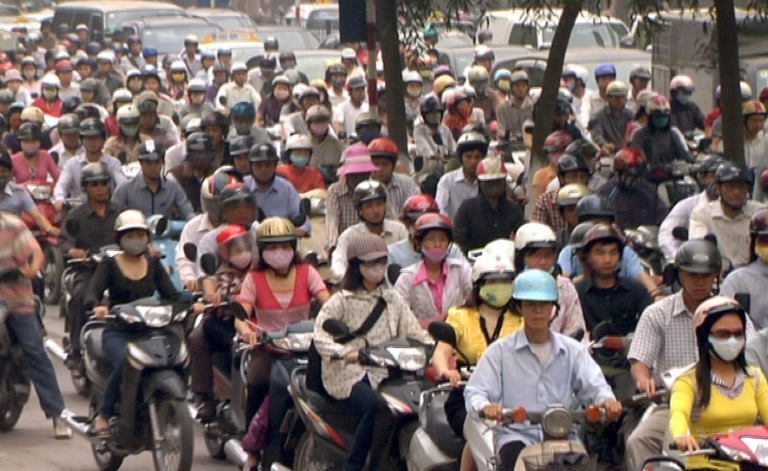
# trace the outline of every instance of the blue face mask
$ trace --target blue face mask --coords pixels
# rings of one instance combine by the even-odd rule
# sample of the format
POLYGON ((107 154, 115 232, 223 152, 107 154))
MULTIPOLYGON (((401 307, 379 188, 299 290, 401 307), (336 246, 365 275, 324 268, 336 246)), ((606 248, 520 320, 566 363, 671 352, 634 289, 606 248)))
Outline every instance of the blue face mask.
POLYGON ((303 168, 308 165, 310 158, 310 157, 301 156, 297 156, 292 155, 290 158, 291 164, 300 169, 303 168))
POLYGON ((373 129, 364 129, 360 131, 358 136, 362 142, 363 142, 367 145, 372 141, 380 136, 380 131, 373 129))

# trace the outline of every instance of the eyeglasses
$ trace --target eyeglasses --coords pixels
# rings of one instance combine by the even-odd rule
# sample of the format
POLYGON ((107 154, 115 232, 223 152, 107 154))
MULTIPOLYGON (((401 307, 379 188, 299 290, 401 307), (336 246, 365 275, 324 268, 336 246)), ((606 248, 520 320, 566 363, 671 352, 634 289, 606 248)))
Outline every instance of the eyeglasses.
POLYGON ((735 330, 721 329, 718 329, 710 331, 710 336, 714 338, 722 340, 726 340, 733 337, 740 339, 744 338, 744 330, 742 329, 735 330))

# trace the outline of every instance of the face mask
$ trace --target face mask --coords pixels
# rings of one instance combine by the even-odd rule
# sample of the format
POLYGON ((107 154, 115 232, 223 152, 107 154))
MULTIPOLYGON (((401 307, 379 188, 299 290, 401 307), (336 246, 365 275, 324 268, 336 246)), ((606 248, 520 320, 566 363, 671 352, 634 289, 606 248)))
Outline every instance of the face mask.
POLYGON ((430 249, 422 248, 421 251, 425 259, 426 259, 433 263, 440 263, 446 258, 448 249, 446 248, 442 248, 430 249))
POLYGON ((499 198, 505 195, 506 189, 506 181, 502 180, 498 182, 489 183, 481 182, 481 187, 483 196, 490 198, 499 198))
POLYGON ((310 157, 302 156, 293 156, 293 154, 290 158, 292 165, 293 165, 300 169, 305 167, 309 163, 310 157))
POLYGON ((487 284, 481 287, 479 293, 480 298, 487 304, 493 307, 499 308, 505 306, 511 298, 512 294, 512 287, 511 283, 493 283, 491 284, 487 284))
POLYGON ((191 95, 190 96, 190 102, 193 104, 198 105, 203 103, 205 98, 205 94, 196 93, 191 95))
POLYGON ((689 103, 691 97, 688 95, 680 94, 678 95, 677 95, 676 99, 680 104, 684 104, 684 105, 689 103))
POLYGON ((0 177, 0 191, 4 191, 5 187, 6 187, 10 180, 10 177, 0 177))
POLYGON ((27 71, 23 72, 23 75, 26 79, 31 80, 35 78, 36 74, 34 71, 27 71))
POLYGON ((51 101, 55 100, 58 96, 58 92, 55 90, 44 89, 46 90, 43 90, 43 94, 46 100, 51 101))
POLYGON ((360 131, 358 138, 367 145, 372 141, 380 136, 380 131, 372 129, 364 129, 360 131))
POLYGON ((412 87, 408 86, 406 90, 409 96, 413 98, 417 98, 421 96, 422 90, 423 89, 419 86, 412 87))
POLYGON ((277 249, 273 250, 264 250, 262 253, 262 257, 267 264, 272 268, 276 270, 286 270, 290 265, 294 258, 294 251, 291 249, 277 249))
POLYGON ((274 92, 275 98, 280 101, 284 101, 285 100, 289 97, 290 93, 290 92, 283 90, 278 90, 274 92))
POLYGON ((744 348, 745 342, 744 337, 738 338, 732 336, 727 339, 719 339, 709 336, 708 340, 711 348, 720 359, 726 362, 730 362, 736 359, 744 348))
POLYGON ((343 88, 345 84, 345 80, 341 79, 338 79, 333 81, 333 88, 337 89, 341 89, 343 88))
POLYGON ((239 269, 245 269, 251 264, 252 260, 252 252, 248 251, 246 252, 242 252, 230 258, 229 263, 233 266, 239 269))
POLYGON ((176 82, 182 82, 186 81, 186 74, 182 73, 173 73, 172 75, 171 73, 172 80, 176 82))
POLYGON ((474 85, 473 86, 473 87, 478 95, 483 95, 486 91, 488 87, 488 83, 486 82, 482 82, 474 85))
POLYGON ((651 118, 654 128, 659 129, 664 129, 668 126, 669 122, 669 116, 663 115, 661 116, 654 116, 651 118))
POLYGON ((137 135, 139 129, 138 125, 129 125, 119 124, 119 127, 123 134, 124 134, 129 137, 133 137, 137 135))
POLYGON ((428 124, 432 126, 436 126, 440 124, 441 120, 441 118, 440 113, 429 113, 428 115, 427 113, 425 120, 428 124))
POLYGON ((758 258, 765 263, 768 263, 768 246, 764 246, 756 245, 754 251, 758 258))
POLYGON ((511 89, 511 84, 509 81, 505 80, 500 80, 497 85, 498 89, 504 92, 509 92, 511 89))
POLYGON ((319 123, 311 123, 310 126, 310 130, 313 135, 320 136, 325 135, 328 129, 329 125, 327 122, 323 122, 319 123))
POLYGON ((128 82, 128 89, 134 94, 141 91, 142 87, 143 84, 141 80, 132 80, 128 82))
POLYGON ((142 254, 146 251, 148 242, 148 238, 145 237, 140 239, 122 240, 119 245, 126 254, 134 256, 138 256, 142 254))
POLYGON ((385 275, 386 269, 386 263, 378 263, 372 266, 360 265, 360 271, 363 278, 370 283, 378 285, 383 281, 385 275))
POLYGON ((234 126, 237 133, 237 134, 244 135, 249 134, 249 133, 251 129, 251 124, 249 123, 245 123, 239 122, 241 123, 235 123, 234 126))
POLYGON ((40 141, 22 141, 21 144, 22 152, 26 155, 31 156, 36 154, 40 148, 40 141))

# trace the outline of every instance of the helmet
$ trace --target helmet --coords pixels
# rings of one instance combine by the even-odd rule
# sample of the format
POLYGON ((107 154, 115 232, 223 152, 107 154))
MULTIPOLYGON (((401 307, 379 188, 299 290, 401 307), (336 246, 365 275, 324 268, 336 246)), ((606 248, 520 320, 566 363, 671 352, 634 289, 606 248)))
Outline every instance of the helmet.
POLYGON ((462 93, 463 91, 464 96, 468 98, 469 99, 475 99, 477 98, 477 94, 476 89, 467 83, 462 87, 461 88, 462 93))
POLYGON ((109 181, 111 180, 111 175, 105 163, 101 162, 97 162, 93 163, 89 163, 84 166, 81 171, 80 183, 83 188, 90 182, 109 181))
POLYGON ((438 112, 442 113, 444 111, 441 103, 435 95, 430 94, 423 99, 420 105, 420 112, 423 118, 427 114, 434 112, 438 112))
POLYGON ((611 76, 616 77, 617 75, 616 69, 614 65, 609 63, 604 63, 599 65, 595 69, 594 74, 596 79, 602 76, 611 76))
POLYGON ((320 93, 316 88, 312 87, 307 87, 302 90, 301 91, 298 97, 300 101, 306 97, 313 96, 319 98, 320 98, 320 93))
POLYGON ((308 135, 302 134, 294 134, 289 136, 286 142, 285 149, 285 153, 289 156, 291 151, 296 150, 308 150, 312 151, 313 147, 311 139, 308 135))
POLYGON ((484 156, 487 152, 488 148, 488 143, 484 136, 479 132, 473 130, 462 134, 457 141, 457 145, 456 154, 460 159, 464 152, 471 150, 479 150, 484 156))
POLYGON ((387 193, 384 185, 377 181, 372 179, 368 179, 358 184, 355 188, 353 194, 353 200, 356 208, 360 208, 365 202, 377 199, 387 200, 387 193))
POLYGON ((59 134, 79 134, 80 121, 76 114, 72 113, 68 113, 61 116, 58 123, 59 134))
POLYGON ((593 194, 584 197, 576 204, 576 213, 578 222, 581 223, 589 219, 596 218, 608 218, 612 220, 615 219, 615 209, 611 200, 605 196, 593 194))
POLYGON ((436 78, 433 84, 432 88, 435 94, 439 96, 445 89, 455 86, 456 82, 452 76, 448 75, 443 75, 437 78, 436 78))
POLYGON ((164 150, 162 146, 157 144, 153 139, 143 141, 139 149, 139 153, 138 158, 141 162, 143 160, 150 161, 162 161, 164 157, 164 150))
POLYGON ((214 150, 211 138, 206 134, 202 132, 194 132, 187 137, 186 144, 187 156, 205 156, 213 154, 214 150))
POLYGON ((156 94, 150 91, 146 91, 141 93, 140 93, 136 100, 136 105, 140 112, 141 113, 156 113, 159 104, 159 100, 156 94))
POLYGON ((581 156, 577 156, 566 153, 559 157, 557 163, 558 171, 558 175, 562 175, 569 172, 575 172, 580 171, 588 173, 590 169, 585 160, 581 156))
POLYGON ((587 69, 579 65, 572 64, 566 66, 561 76, 565 78, 568 77, 573 77, 577 80, 579 80, 585 85, 587 84, 589 75, 587 69))
MULTIPOLYGON (((241 180, 233 173, 224 170, 227 166, 219 168, 214 174, 205 178, 201 186, 201 205, 204 212, 210 212, 214 210, 213 204, 219 201, 223 191, 228 185, 241 183, 241 180)), ((229 170, 234 170, 231 166, 229 170)))
MULTIPOLYGON (((742 101, 749 101, 752 97, 752 90, 750 85, 746 82, 740 80, 740 92, 742 101)), ((717 85, 715 92, 715 99, 720 101, 721 97, 721 85, 717 85)))
POLYGON ((366 87, 366 82, 364 78, 359 76, 354 76, 347 79, 347 89, 351 91, 355 89, 362 89, 366 87))
POLYGON ((37 63, 33 57, 31 56, 24 56, 21 61, 21 66, 23 67, 28 65, 32 65, 36 67, 37 69, 37 63))
POLYGON ((120 88, 113 91, 112 99, 113 103, 132 103, 133 99, 133 95, 128 89, 124 88, 120 88))
POLYGON ((274 37, 267 37, 264 41, 264 46, 265 50, 278 50, 279 48, 279 44, 278 40, 274 37))
POLYGON ((669 85, 669 92, 684 91, 688 93, 692 93, 695 89, 693 80, 689 77, 685 75, 677 75, 672 78, 669 85))
POLYGON ((583 198, 591 194, 591 192, 585 185, 572 183, 564 186, 558 191, 556 198, 556 205, 559 207, 575 206, 583 198))
POLYGON ((747 167, 738 167, 729 162, 725 162, 718 166, 716 173, 716 183, 733 182, 744 182, 752 184, 753 178, 752 173, 747 167))
POLYGON ((557 244, 557 237, 551 227, 545 224, 535 222, 531 222, 522 225, 516 232, 514 241, 516 250, 521 251, 529 249, 546 248, 554 248, 557 244))
POLYGON ((331 114, 325 106, 321 105, 314 105, 307 110, 305 118, 308 123, 312 123, 314 121, 329 121, 331 118, 331 114))
POLYGON ((414 236, 417 240, 421 240, 430 230, 442 230, 447 234, 449 239, 453 239, 453 230, 451 220, 443 215, 438 213, 426 213, 419 217, 414 224, 414 236))
POLYGON ((423 84, 423 80, 421 76, 418 72, 412 71, 408 71, 403 73, 403 81, 405 84, 412 83, 416 83, 423 84))
POLYGON ((44 113, 40 108, 32 106, 27 106, 21 113, 20 118, 22 122, 34 122, 42 124, 44 119, 44 113))
POLYGON ((189 34, 185 36, 184 43, 185 46, 194 44, 197 45, 198 43, 198 39, 197 35, 193 34, 189 34))
POLYGON ((746 314, 744 308, 735 299, 725 296, 718 295, 710 298, 700 304, 694 313, 692 323, 695 332, 703 323, 708 316, 718 316, 728 313, 736 313, 740 315, 744 321, 746 314))
POLYGON ((142 53, 145 58, 148 57, 158 56, 159 54, 158 50, 156 47, 152 46, 147 46, 143 49, 142 53))
POLYGON ((282 75, 278 75, 273 78, 272 83, 273 87, 279 84, 286 85, 284 86, 290 87, 293 85, 290 79, 285 75, 280 74, 282 75))
POLYGON ((519 274, 515 279, 512 296, 513 300, 522 301, 557 302, 559 294, 556 279, 549 273, 543 270, 537 269, 528 269, 519 274))
POLYGON ((39 124, 35 122, 28 122, 21 124, 17 132, 17 136, 19 140, 39 140, 41 136, 41 128, 39 124))
POLYGON ((572 100, 570 100, 566 97, 559 95, 556 100, 555 112, 557 115, 570 114, 572 110, 571 104, 572 100))
POLYGON ((615 80, 608 84, 606 91, 606 96, 611 96, 626 97, 628 94, 628 89, 627 85, 623 82, 618 80, 615 80))
POLYGON ((648 80, 652 79, 651 78, 651 73, 647 68, 643 66, 639 66, 631 71, 629 77, 629 81, 631 82, 637 78, 648 80))
POLYGON ((523 81, 530 84, 530 79, 528 73, 524 70, 517 70, 511 74, 510 78, 510 82, 513 84, 518 82, 523 81))
POLYGON ((118 123, 131 124, 138 124, 140 116, 138 109, 134 105, 130 104, 122 107, 118 110, 116 116, 118 123))
POLYGON ((205 92, 207 88, 205 81, 201 79, 195 78, 190 80, 187 86, 187 89, 189 93, 196 92, 205 92))
POLYGON ((753 214, 750 221, 750 233, 753 235, 768 235, 768 209, 760 209, 753 214))
POLYGON ((585 238, 582 247, 583 251, 588 252, 595 243, 600 242, 617 242, 621 253, 625 244, 625 240, 622 234, 617 229, 610 225, 602 223, 597 223, 585 234, 585 238))
POLYGON ((51 87, 60 88, 61 84, 59 78, 55 75, 50 73, 43 76, 41 80, 41 87, 51 87))
POLYGON ((508 174, 506 167, 500 157, 491 156, 483 159, 479 164, 477 168, 477 179, 480 181, 485 181, 506 179, 508 174))
POLYGON ((272 161, 276 162, 279 161, 279 157, 275 148, 271 143, 264 143, 253 146, 250 150, 249 153, 249 162, 267 162, 272 161))
POLYGON ((116 219, 114 227, 117 234, 118 240, 122 234, 127 231, 139 229, 149 232, 149 227, 143 214, 137 210, 126 210, 121 212, 116 219))
POLYGON ((510 81, 511 83, 512 79, 512 73, 507 69, 502 68, 497 70, 494 74, 493 79, 494 83, 498 82, 499 80, 506 79, 510 81))
POLYGON ((486 60, 495 61, 495 55, 492 49, 485 45, 481 45, 476 47, 474 51, 474 61, 481 61, 486 60))
POLYGON ((281 62, 288 60, 291 60, 296 61, 296 57, 294 52, 292 51, 282 51, 279 53, 278 60, 281 62))
POLYGON ((248 202, 249 202, 255 205, 255 201, 249 189, 241 182, 237 182, 235 183, 230 183, 223 188, 220 195, 220 203, 222 206, 226 204, 248 202))
POLYGON ((241 155, 248 154, 253 144, 253 138, 250 136, 241 136, 231 140, 230 145, 229 152, 232 157, 241 155))
POLYGON ((492 32, 486 29, 482 30, 477 33, 477 40, 480 41, 485 41, 492 40, 493 36, 492 32))
POLYGON ((0 103, 13 103, 15 98, 13 92, 7 89, 2 89, 4 90, 0 90, 0 103))
POLYGON ((242 243, 246 245, 252 245, 253 238, 248 230, 238 224, 226 224, 220 228, 216 235, 217 252, 221 258, 227 260, 229 259, 230 249, 232 245, 242 243))
POLYGON ((364 126, 371 125, 376 125, 381 126, 382 123, 377 113, 371 112, 366 112, 359 114, 355 121, 355 130, 358 131, 364 126))
POLYGON ((472 269, 472 282, 475 283, 487 277, 497 276, 501 276, 510 278, 514 276, 515 271, 513 261, 513 254, 508 255, 494 254, 484 252, 476 259, 472 269))
POLYGON ((637 112, 642 110, 647 112, 647 108, 649 101, 657 94, 653 92, 648 90, 641 90, 635 97, 637 112))
POLYGON ((632 147, 626 147, 619 150, 614 156, 613 165, 614 170, 619 173, 626 173, 637 174, 647 169, 648 162, 647 158, 642 150, 632 147))
POLYGON ((372 158, 375 157, 386 157, 396 162, 399 153, 398 146, 392 139, 385 137, 380 137, 371 141, 368 145, 368 149, 372 158))
POLYGON ((233 62, 230 66, 230 71, 229 69, 230 74, 234 74, 237 72, 247 72, 248 68, 244 62, 235 61, 237 62, 233 62))
POLYGON ((671 111, 670 103, 667 98, 661 95, 656 94, 651 97, 648 101, 646 106, 646 110, 648 114, 662 114, 669 115, 671 111))
POLYGON ((716 154, 708 154, 701 158, 698 162, 698 164, 695 169, 695 172, 697 175, 702 173, 715 172, 720 165, 725 162, 720 155, 716 154))
POLYGON ((575 227, 571 233, 569 240, 568 245, 572 247, 574 251, 579 251, 582 247, 584 243, 585 237, 588 231, 593 227, 594 227, 595 223, 588 221, 579 224, 575 227))
POLYGON ((438 27, 433 24, 431 24, 424 28, 423 34, 424 38, 433 38, 438 36, 439 32, 439 31, 438 27))
POLYGON ((261 247, 270 243, 283 243, 288 242, 295 243, 298 239, 295 226, 289 220, 282 217, 270 217, 262 221, 256 233, 257 246, 261 247))
POLYGON ((407 219, 413 221, 417 220, 421 216, 426 213, 437 213, 439 209, 436 202, 433 197, 427 194, 416 194, 406 199, 403 206, 402 215, 403 219, 407 219))
POLYGON ((722 269, 722 260, 721 255, 716 245, 709 241, 705 240, 690 240, 685 242, 679 247, 674 260, 674 267, 678 269, 682 269, 688 272, 697 273, 714 273, 719 274, 722 269))
POLYGON ((565 154, 569 154, 575 156, 580 157, 586 161, 592 160, 597 155, 598 149, 593 143, 585 139, 577 139, 567 146, 565 150, 565 154))
POLYGON ((514 262, 515 254, 515 242, 506 238, 496 239, 488 243, 483 247, 482 254, 490 255, 494 257, 499 256, 503 258, 511 260, 514 262))
POLYGON ((766 109, 764 105, 759 101, 747 101, 742 104, 742 116, 746 118, 752 115, 766 115, 766 109))
POLYGON ((490 79, 489 73, 485 67, 477 65, 470 68, 467 74, 467 82, 476 82, 488 80, 490 79))
POLYGON ((568 146, 573 142, 573 138, 567 131, 555 131, 546 137, 543 148, 546 153, 563 153, 568 146))
POLYGON ((253 119, 256 115, 256 111, 254 105, 248 102, 238 102, 231 108, 231 112, 232 118, 249 119, 253 119))

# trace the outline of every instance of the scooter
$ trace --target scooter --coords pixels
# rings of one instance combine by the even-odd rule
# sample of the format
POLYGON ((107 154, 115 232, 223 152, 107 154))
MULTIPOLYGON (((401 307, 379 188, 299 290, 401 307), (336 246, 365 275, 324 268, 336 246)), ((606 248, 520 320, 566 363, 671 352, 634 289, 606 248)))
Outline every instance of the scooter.
MULTIPOLYGON (((27 226, 33 233, 45 256, 45 263, 43 271, 45 286, 45 293, 44 300, 50 305, 55 305, 59 302, 62 290, 61 281, 61 275, 64 269, 64 263, 63 256, 58 248, 59 240, 57 236, 40 230, 35 221, 27 213, 23 213, 22 218, 27 226)), ((54 226, 60 226, 61 220, 57 216, 52 200, 53 191, 51 182, 37 180, 30 180, 22 184, 33 199, 37 210, 54 226)))
POLYGON ((160 215, 152 215, 147 218, 147 223, 153 235, 152 244, 157 251, 161 254, 163 261, 162 263, 175 287, 179 291, 184 291, 178 272, 175 268, 175 252, 181 233, 186 225, 186 221, 180 220, 170 220, 160 215))
POLYGON ((193 422, 186 404, 186 366, 189 360, 184 337, 183 323, 188 313, 186 303, 171 304, 152 298, 144 298, 130 303, 112 306, 106 319, 89 321, 82 329, 86 375, 93 385, 88 415, 78 416, 68 411, 61 416, 73 431, 90 442, 97 465, 101 471, 118 469, 125 457, 148 450, 152 451, 156 471, 189 471, 192 465, 194 438, 193 422), (120 388, 120 401, 117 407, 118 413, 110 422, 110 436, 106 438, 92 435, 88 429, 98 413, 98 406, 111 371, 110 365, 105 361, 101 338, 109 327, 127 328, 129 325, 133 335, 127 345, 124 378, 120 388))
MULTIPOLYGON (((378 468, 384 470, 401 470, 405 462, 411 438, 418 426, 418 403, 421 391, 430 387, 423 374, 430 353, 427 345, 412 339, 396 339, 374 346, 369 346, 360 350, 359 363, 367 367, 387 369, 389 374, 378 386, 377 391, 380 400, 388 406, 388 411, 382 411, 394 424, 384 441, 377 444, 383 452, 378 468)), ((309 389, 306 383, 306 368, 298 368, 291 374, 291 384, 289 389, 299 415, 306 429, 297 446, 293 469, 304 471, 326 471, 342 469, 353 437, 356 424, 350 417, 348 412, 326 395, 309 389)), ((337 319, 327 319, 322 327, 338 341, 349 336, 349 327, 337 319)), ((344 361, 339 357, 332 360, 344 361)))
POLYGON ((624 235, 640 258, 640 262, 647 273, 652 276, 661 277, 663 274, 664 260, 664 256, 658 243, 658 238, 659 226, 653 226, 643 225, 633 229, 624 229, 624 235))
MULTIPOLYGON (((0 432, 7 432, 13 429, 20 418, 24 406, 29 398, 31 390, 31 384, 26 372, 25 362, 21 348, 10 333, 6 325, 7 309, 5 303, 0 303, 0 432)), ((0 282, 13 282, 22 276, 18 268, 5 268, 0 270, 0 282)))

